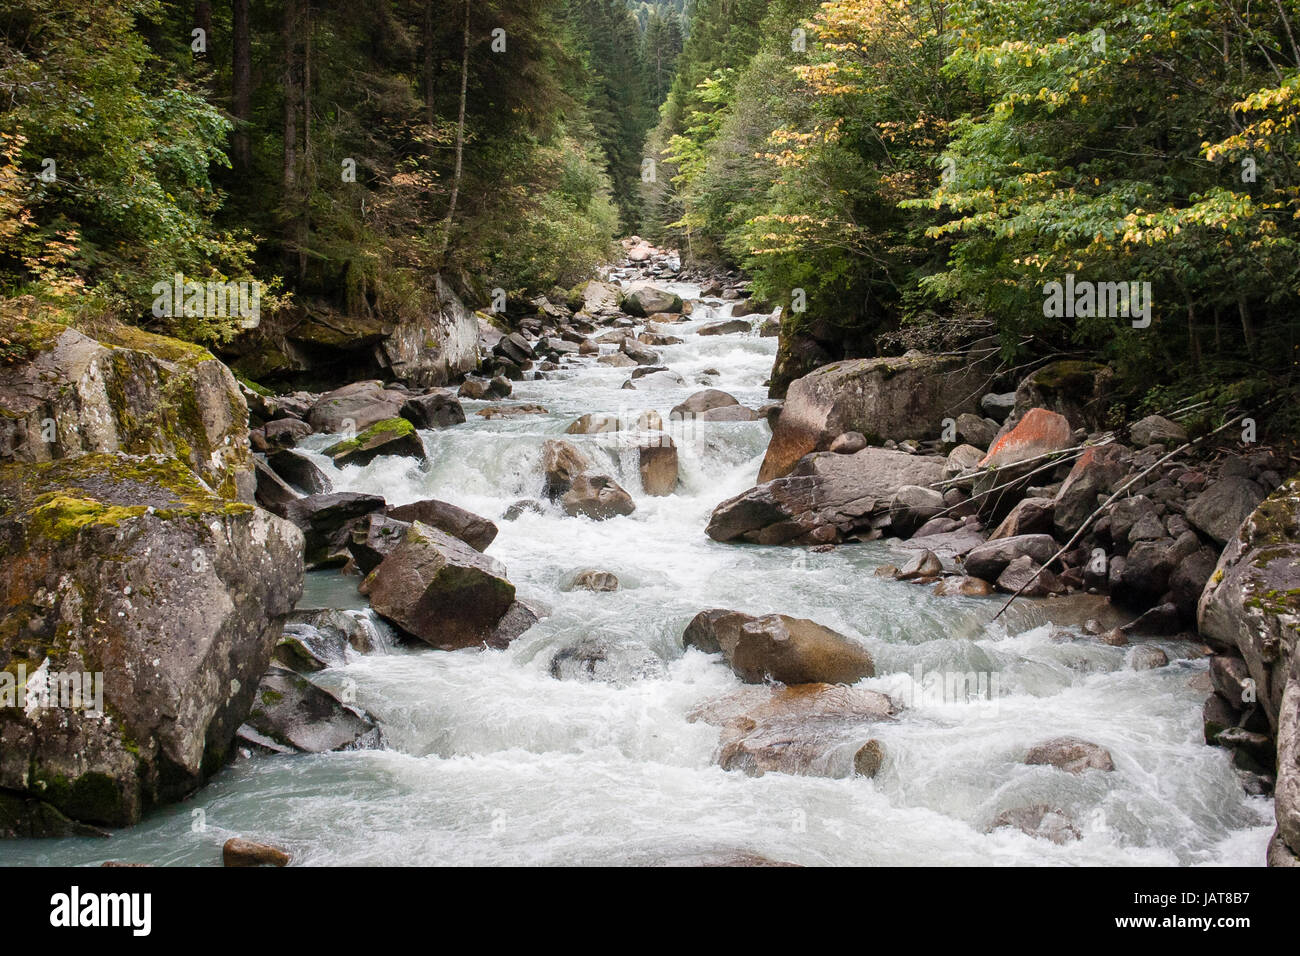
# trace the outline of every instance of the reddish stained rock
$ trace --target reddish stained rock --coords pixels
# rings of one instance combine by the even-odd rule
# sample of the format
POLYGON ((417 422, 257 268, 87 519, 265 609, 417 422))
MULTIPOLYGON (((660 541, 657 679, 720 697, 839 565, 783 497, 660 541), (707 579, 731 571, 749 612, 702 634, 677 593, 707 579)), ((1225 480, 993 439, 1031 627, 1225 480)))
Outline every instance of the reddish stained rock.
POLYGON ((1041 408, 1033 408, 1008 432, 998 439, 979 463, 979 467, 1003 467, 1020 463, 1044 454, 1069 448, 1073 445, 1072 429, 1066 417, 1041 408))

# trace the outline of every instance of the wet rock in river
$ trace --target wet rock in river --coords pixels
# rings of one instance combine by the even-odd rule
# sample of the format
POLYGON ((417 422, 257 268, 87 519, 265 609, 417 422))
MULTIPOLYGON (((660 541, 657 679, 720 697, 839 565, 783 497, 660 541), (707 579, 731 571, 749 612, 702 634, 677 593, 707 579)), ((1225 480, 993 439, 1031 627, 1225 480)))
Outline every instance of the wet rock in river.
POLYGON ((712 610, 700 613, 688 626, 682 638, 708 652, 720 651, 736 675, 746 683, 777 681, 787 684, 814 683, 853 683, 864 677, 874 676, 874 664, 867 650, 849 638, 810 620, 774 614, 757 617, 739 612, 720 613, 712 610))
POLYGON ((1106 772, 1115 771, 1114 762, 1108 750, 1094 743, 1072 737, 1062 737, 1052 739, 1032 747, 1025 756, 1024 763, 1031 765, 1048 765, 1075 774, 1094 769, 1106 772))
POLYGON ((402 541, 365 580, 360 588, 378 614, 413 636, 437 648, 448 650, 483 645, 516 599, 514 586, 505 578, 506 570, 499 562, 475 550, 461 540, 417 521, 406 533, 402 541))

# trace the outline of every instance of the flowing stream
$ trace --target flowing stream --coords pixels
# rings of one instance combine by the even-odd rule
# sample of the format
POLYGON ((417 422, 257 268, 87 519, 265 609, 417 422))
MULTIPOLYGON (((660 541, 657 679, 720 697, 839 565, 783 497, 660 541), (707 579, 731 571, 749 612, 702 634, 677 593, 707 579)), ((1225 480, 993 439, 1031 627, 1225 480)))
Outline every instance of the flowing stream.
MULTIPOLYGON (((753 485, 770 431, 764 422, 706 423, 679 444, 682 483, 674 496, 655 498, 642 494, 635 449, 612 434, 571 437, 635 497, 635 514, 597 523, 549 511, 502 519, 511 502, 540 494, 540 446, 586 412, 662 413, 702 387, 721 388, 753 408, 763 403, 777 340, 749 334, 700 337, 697 328, 730 314, 730 303, 703 308, 669 330, 685 343, 656 349, 685 384, 625 390, 630 371, 580 359, 538 381, 518 382, 507 404, 540 403, 549 414, 485 420, 474 413, 488 402, 465 402, 467 423, 423 434, 428 462, 388 457, 336 470, 320 452, 329 436, 313 436, 306 446, 340 489, 382 493, 392 505, 435 496, 495 520, 501 532, 487 552, 505 564, 521 598, 550 612, 506 650, 445 652, 399 644, 316 675, 327 688, 348 688, 382 726, 389 749, 237 760, 190 800, 159 810, 111 839, 0 842, 3 863, 95 864, 105 860, 220 865, 220 845, 233 834, 287 846, 301 864, 642 864, 760 857, 808 865, 1011 864, 1152 865, 1261 864, 1273 825, 1271 801, 1245 796, 1223 752, 1202 742, 1200 712, 1206 692, 1191 685, 1207 666, 1179 641, 1157 641, 1172 663, 1151 671, 1128 668, 1129 648, 1106 646, 1068 623, 1069 609, 1024 600, 990 627, 1002 599, 937 597, 926 587, 872 576, 878 564, 902 562, 903 553, 886 541, 824 551, 715 544, 702 531, 715 504, 753 485), (908 704, 897 720, 871 729, 887 756, 875 779, 851 776, 852 748, 832 757, 829 776, 726 773, 715 764, 718 729, 686 718, 693 708, 741 686, 721 658, 681 648, 681 631, 697 612, 712 606, 807 617, 861 641, 875 657, 878 676, 861 683, 908 704), (1029 746, 1061 734, 1083 737, 1112 751, 1116 772, 1075 774, 1020 762, 1029 746), (999 811, 1048 803, 1070 817, 1082 837, 1060 845, 1007 828, 985 832, 999 811), (971 672, 994 674, 999 695, 990 703, 934 705, 918 689, 928 673, 971 672), (550 674, 553 655, 589 636, 613 644, 606 680, 558 679, 550 674), (573 573, 586 567, 614 572, 621 586, 611 593, 564 590, 573 573)), ((310 575, 302 607, 366 608, 353 579, 324 571, 310 575)), ((686 299, 699 295, 698 285, 668 284, 686 299)))

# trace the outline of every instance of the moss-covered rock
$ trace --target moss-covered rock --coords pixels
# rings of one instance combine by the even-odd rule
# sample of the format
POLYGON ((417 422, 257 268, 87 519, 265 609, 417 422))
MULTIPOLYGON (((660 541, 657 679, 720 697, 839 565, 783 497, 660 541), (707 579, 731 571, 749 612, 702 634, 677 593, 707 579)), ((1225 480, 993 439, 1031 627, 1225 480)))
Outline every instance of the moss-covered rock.
POLYGON ((101 334, 98 341, 70 328, 29 320, 20 329, 11 322, 0 333, 22 337, 24 360, 0 365, 0 462, 47 462, 95 452, 169 455, 183 461, 210 489, 226 499, 252 502, 255 484, 248 434, 248 406, 232 373, 202 347, 125 326, 101 334))
POLYGON ((418 458, 424 457, 424 448, 413 424, 408 420, 399 417, 386 419, 376 423, 354 437, 337 443, 326 449, 325 453, 330 455, 336 465, 353 464, 364 464, 381 455, 393 455, 418 458))
POLYGON ((20 796, 32 813, 45 814, 45 805, 73 820, 96 825, 122 826, 137 821, 145 808, 188 794, 225 761, 280 634, 279 618, 291 609, 302 589, 302 535, 291 525, 255 507, 215 495, 186 465, 173 458, 93 453, 66 460, 0 465, 0 667, 7 675, 0 689, 28 693, 61 677, 97 678, 102 711, 92 706, 0 707, 0 789, 20 796))

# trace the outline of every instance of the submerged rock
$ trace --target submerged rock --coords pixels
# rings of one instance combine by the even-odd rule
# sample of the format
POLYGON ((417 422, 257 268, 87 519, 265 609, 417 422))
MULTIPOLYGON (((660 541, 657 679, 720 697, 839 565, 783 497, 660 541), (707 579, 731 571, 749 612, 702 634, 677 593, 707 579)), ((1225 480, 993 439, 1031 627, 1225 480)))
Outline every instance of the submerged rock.
POLYGON ((1071 737, 1059 737, 1031 747, 1023 761, 1030 765, 1049 765, 1076 775, 1086 770, 1093 769, 1109 772, 1115 769, 1112 757, 1106 749, 1094 743, 1071 737))
POLYGON ((1037 839, 1045 839, 1059 846, 1081 838, 1081 833, 1066 814, 1061 809, 1042 804, 1036 804, 1031 806, 1016 808, 1001 812, 996 816, 986 832, 990 832, 1003 828, 1013 828, 1037 839))
POLYGON ((888 697, 877 692, 821 683, 807 683, 794 686, 745 689, 698 707, 687 718, 721 727, 717 761, 724 770, 738 770, 755 777, 770 772, 840 777, 854 775, 873 776, 883 762, 883 746, 869 736, 872 724, 892 719, 898 709, 888 697))
POLYGON ((640 642, 616 642, 598 637, 587 637, 558 651, 551 659, 549 673, 553 678, 561 680, 584 680, 623 685, 643 680, 662 678, 666 673, 665 663, 640 642))
MULTIPOLYGON (((73 820, 109 827, 136 823, 145 809, 175 800, 194 790, 233 753, 232 743, 281 634, 280 621, 302 592, 302 536, 293 525, 250 505, 227 501, 211 493, 185 465, 168 458, 94 454, 55 462, 0 466, 0 605, 6 609, 0 633, 0 677, 25 672, 29 704, 41 702, 38 684, 65 693, 64 675, 81 677, 82 707, 0 706, 0 790, 46 803, 73 820), (102 697, 102 711, 86 710, 85 697, 102 697)), ((0 679, 0 699, 18 687, 0 679)))

